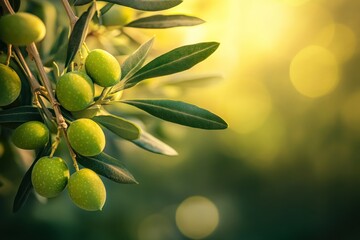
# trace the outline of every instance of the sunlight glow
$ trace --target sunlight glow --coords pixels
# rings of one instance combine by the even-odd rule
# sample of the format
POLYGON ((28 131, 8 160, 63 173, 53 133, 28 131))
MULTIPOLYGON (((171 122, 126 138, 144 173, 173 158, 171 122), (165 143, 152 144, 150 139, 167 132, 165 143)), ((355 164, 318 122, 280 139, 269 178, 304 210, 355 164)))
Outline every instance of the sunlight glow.
POLYGON ((354 54, 357 42, 355 34, 352 29, 345 25, 341 24, 330 24, 321 30, 316 38, 316 43, 325 47, 332 51, 338 60, 345 61, 351 58, 354 54))
POLYGON ((219 215, 218 210, 214 203, 207 198, 200 196, 193 196, 184 200, 179 206, 176 211, 176 223, 180 231, 186 236, 192 239, 200 239, 204 238, 208 236, 217 228, 219 221, 219 215))
POLYGON ((319 97, 327 94, 334 90, 337 85, 339 81, 339 66, 334 54, 325 48, 318 46, 308 46, 301 50, 293 59, 290 66, 290 77, 293 84, 297 91, 305 96, 313 98, 319 97))

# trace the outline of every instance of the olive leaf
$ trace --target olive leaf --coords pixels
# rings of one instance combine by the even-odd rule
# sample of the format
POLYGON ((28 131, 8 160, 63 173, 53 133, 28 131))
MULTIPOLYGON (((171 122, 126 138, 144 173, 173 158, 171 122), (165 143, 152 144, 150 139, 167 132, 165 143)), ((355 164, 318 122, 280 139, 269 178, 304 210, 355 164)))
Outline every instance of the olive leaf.
POLYGON ((13 203, 13 211, 14 213, 18 211, 23 206, 27 199, 33 187, 31 180, 31 176, 32 170, 37 161, 42 157, 50 154, 51 148, 51 144, 49 143, 40 151, 39 151, 35 159, 30 167, 26 172, 20 184, 13 203))
POLYGON ((133 143, 142 148, 148 151, 159 154, 170 156, 176 156, 179 154, 174 149, 160 140, 153 136, 149 133, 142 130, 138 139, 132 140, 133 143))
POLYGON ((129 121, 123 118, 117 116, 111 115, 101 115, 91 118, 112 132, 121 137, 127 140, 134 140, 138 138, 139 138, 140 133, 140 129, 136 125, 129 121))
POLYGON ((141 68, 147 57, 152 46, 154 41, 154 37, 153 37, 145 43, 140 46, 137 50, 128 57, 126 59, 122 65, 121 64, 122 74, 122 78, 124 81, 129 78, 133 75, 141 68))
POLYGON ((42 119, 40 114, 37 108, 36 107, 28 106, 19 106, 21 107, 17 107, 5 110, 1 110, 0 113, 0 124, 9 123, 21 123, 29 121, 41 121, 42 119))
POLYGON ((87 11, 83 13, 77 21, 70 35, 69 42, 67 50, 67 56, 65 62, 65 68, 68 66, 75 56, 80 47, 83 43, 86 37, 88 29, 88 26, 90 22, 93 17, 96 10, 96 5, 92 4, 87 11))
POLYGON ((158 57, 153 60, 147 64, 138 71, 131 77, 126 81, 124 88, 129 88, 134 86, 141 81, 145 79, 167 75, 173 74, 179 72, 189 69, 198 63, 204 60, 212 54, 218 47, 220 43, 214 42, 204 42, 191 45, 187 45, 177 48, 158 57))
POLYGON ((105 153, 100 154, 92 157, 86 157, 78 155, 77 159, 79 163, 85 167, 89 168, 101 175, 109 179, 118 183, 131 184, 138 183, 130 172, 126 169, 125 165, 118 160, 109 155, 105 153))
POLYGON ((184 76, 180 76, 176 78, 170 78, 165 80, 158 83, 158 86, 173 86, 182 88, 195 87, 204 87, 217 82, 223 78, 220 74, 195 74, 197 75, 184 76))
POLYGON ((198 25, 204 23, 204 20, 203 20, 199 18, 190 16, 182 15, 155 15, 138 19, 137 19, 125 25, 125 27, 140 28, 148 28, 155 29, 168 28, 184 26, 191 26, 198 25))
POLYGON ((226 129, 228 126, 226 122, 223 119, 207 110, 203 109, 191 104, 179 101, 169 100, 121 100, 120 102, 132 105, 152 115, 167 121, 177 123, 182 125, 196 128, 212 130, 221 129, 226 129))
MULTIPOLYGON (((183 2, 181 1, 183 0, 103 0, 106 2, 112 3, 129 7, 140 10, 147 11, 156 11, 168 9, 176 6, 183 2)), ((78 0, 73 2, 75 6, 84 5, 93 1, 94 0, 78 0)))
POLYGON ((114 4, 115 3, 107 3, 105 6, 100 9, 100 15, 104 15, 107 11, 109 11, 114 4))

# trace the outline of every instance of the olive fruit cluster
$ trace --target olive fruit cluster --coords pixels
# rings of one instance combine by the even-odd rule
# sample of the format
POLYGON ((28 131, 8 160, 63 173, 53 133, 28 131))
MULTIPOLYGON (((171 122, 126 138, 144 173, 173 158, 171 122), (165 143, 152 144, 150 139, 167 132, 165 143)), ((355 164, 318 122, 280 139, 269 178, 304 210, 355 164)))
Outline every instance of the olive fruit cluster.
MULTIPOLYGON (((101 210, 104 205, 106 198, 106 192, 105 187, 100 177, 90 169, 84 168, 74 173, 70 176, 69 170, 64 160, 59 157, 50 157, 46 156, 39 159, 35 164, 32 170, 31 178, 32 184, 36 192, 40 195, 47 198, 52 198, 58 196, 68 185, 68 192, 71 199, 77 206, 85 210, 92 211, 101 210)), ((96 123, 89 119, 78 119, 71 124, 68 130, 69 141, 73 148, 81 154, 86 155, 98 154, 102 151, 105 145, 105 138, 101 129, 96 123)), ((22 124, 13 131, 12 140, 15 146, 24 149, 37 149, 44 146, 49 140, 49 130, 42 122, 36 121, 30 121, 22 124)))
POLYGON ((121 77, 121 70, 120 65, 116 59, 116 58, 106 51, 101 49, 95 49, 90 51, 85 60, 85 72, 81 71, 74 71, 66 73, 60 77, 56 85, 56 96, 61 105, 67 110, 73 112, 84 110, 92 104, 94 100, 94 83, 102 87, 109 87, 113 86, 119 82, 121 77))
POLYGON ((85 210, 92 211, 102 210, 106 200, 106 189, 100 177, 93 171, 87 168, 84 168, 74 173, 70 176, 69 170, 64 160, 59 157, 50 157, 46 156, 39 159, 33 167, 31 175, 31 182, 36 192, 40 195, 47 198, 52 198, 58 196, 67 186, 68 194, 75 205, 85 210))

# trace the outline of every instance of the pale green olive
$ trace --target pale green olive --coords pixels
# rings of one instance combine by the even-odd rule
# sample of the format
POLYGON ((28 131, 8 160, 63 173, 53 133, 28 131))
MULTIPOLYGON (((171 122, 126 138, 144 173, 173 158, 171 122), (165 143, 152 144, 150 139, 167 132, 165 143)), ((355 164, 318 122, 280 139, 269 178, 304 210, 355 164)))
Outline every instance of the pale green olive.
POLYGON ((83 110, 89 106, 93 102, 94 94, 94 86, 92 81, 84 72, 72 71, 74 72, 69 72, 61 76, 58 81, 56 85, 56 94, 57 98, 62 106, 66 109, 70 111, 79 111, 83 110))
POLYGON ((84 118, 80 118, 71 123, 67 131, 69 142, 71 146, 75 151, 81 155, 86 156, 94 156, 100 154, 103 150, 105 146, 106 141, 105 136, 102 129, 97 123, 90 119, 84 118))
POLYGON ((103 87, 110 87, 116 84, 120 81, 121 75, 121 70, 120 65, 116 58, 112 55, 106 51, 101 49, 95 49, 90 52, 87 57, 85 61, 85 67, 87 73, 95 83, 103 87))
POLYGON ((125 25, 128 21, 135 17, 136 13, 134 9, 118 5, 113 5, 110 10, 105 13, 102 17, 102 24, 106 26, 121 26, 125 25))
POLYGON ((88 211, 95 211, 102 210, 106 200, 106 190, 104 185, 100 177, 93 171, 90 169, 84 168, 71 175, 68 185, 68 192, 71 199, 78 207, 88 211))
POLYGON ((16 146, 23 149, 36 149, 45 146, 45 145, 49 140, 49 131, 47 127, 42 122, 36 121, 30 121, 22 124, 14 130, 12 137, 12 141, 14 144, 16 146))
POLYGON ((11 68, 10 67, 0 63, 0 107, 5 106, 10 104, 16 100, 20 94, 21 88, 21 81, 17 73, 11 68))
POLYGON ((32 184, 36 192, 40 195, 47 198, 52 198, 58 196, 65 188, 68 182, 70 175, 69 170, 64 160, 58 157, 53 157, 51 158, 46 156, 39 159, 35 164, 32 171, 31 178, 32 184))
POLYGON ((6 43, 20 46, 29 44, 33 42, 37 42, 43 39, 46 33, 46 29, 44 24, 41 19, 34 15, 29 13, 22 12, 18 12, 18 13, 6 15, 0 18, 0 39, 6 43))

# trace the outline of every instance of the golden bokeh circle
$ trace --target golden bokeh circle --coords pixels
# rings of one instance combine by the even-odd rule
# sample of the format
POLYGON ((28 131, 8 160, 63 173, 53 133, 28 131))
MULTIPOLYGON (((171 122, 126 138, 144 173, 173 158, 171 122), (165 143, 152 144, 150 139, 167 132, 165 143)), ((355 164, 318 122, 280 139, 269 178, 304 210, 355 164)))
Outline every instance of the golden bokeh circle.
POLYGON ((333 91, 338 84, 340 77, 340 71, 338 62, 334 54, 327 49, 321 46, 311 45, 299 51, 292 61, 290 67, 290 78, 296 90, 303 95, 309 97, 314 98, 326 95, 333 91))
POLYGON ((218 210, 215 204, 207 198, 200 196, 193 196, 184 200, 178 207, 176 211, 176 224, 180 231, 186 236, 192 239, 201 239, 206 237, 210 235, 217 228, 219 221, 219 215, 218 210))

